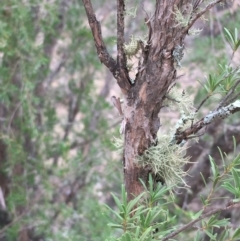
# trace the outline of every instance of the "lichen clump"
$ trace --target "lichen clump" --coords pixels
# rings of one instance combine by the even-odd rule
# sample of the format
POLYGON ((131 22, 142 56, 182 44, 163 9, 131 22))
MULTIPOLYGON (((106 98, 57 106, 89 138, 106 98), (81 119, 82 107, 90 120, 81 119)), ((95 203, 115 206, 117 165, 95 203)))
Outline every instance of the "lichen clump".
POLYGON ((138 157, 137 160, 138 164, 146 165, 151 167, 153 173, 157 176, 161 177, 164 181, 167 186, 175 186, 179 183, 183 183, 187 186, 183 178, 187 174, 183 169, 184 165, 189 162, 189 157, 185 157, 186 148, 185 146, 181 147, 175 144, 170 144, 171 140, 171 137, 166 135, 158 135, 158 143, 156 146, 152 146, 144 152, 144 155, 138 157))

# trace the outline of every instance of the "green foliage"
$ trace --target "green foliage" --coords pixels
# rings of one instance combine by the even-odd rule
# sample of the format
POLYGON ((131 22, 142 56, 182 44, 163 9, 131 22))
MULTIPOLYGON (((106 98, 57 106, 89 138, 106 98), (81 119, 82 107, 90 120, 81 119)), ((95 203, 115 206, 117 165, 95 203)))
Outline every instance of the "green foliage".
POLYGON ((119 234, 119 238, 112 238, 106 240, 128 241, 129 240, 135 241, 140 240, 144 241, 151 240, 157 240, 157 238, 162 237, 170 232, 174 229, 169 225, 174 219, 169 213, 167 206, 168 202, 165 194, 171 189, 160 185, 156 187, 150 174, 149 178, 148 187, 144 184, 145 191, 137 197, 127 203, 127 194, 125 190, 124 186, 122 186, 122 191, 121 200, 112 193, 114 199, 117 206, 117 212, 110 207, 106 206, 109 211, 114 215, 112 218, 115 221, 108 224, 112 228, 122 229, 121 234, 119 234))
MULTIPOLYGON (((109 114, 110 106, 106 101, 105 92, 108 86, 100 92, 99 84, 95 80, 100 78, 101 65, 95 51, 91 33, 86 25, 86 19, 81 1, 35 1, 5 0, 1 2, 0 17, 0 144, 4 143, 6 154, 1 162, 1 178, 6 177, 8 192, 5 200, 12 223, 0 230, 0 237, 9 241, 18 239, 23 230, 34 240, 91 240, 95 241, 110 240, 134 241, 159 240, 181 227, 181 225, 200 217, 206 207, 211 205, 214 192, 222 186, 234 196, 233 203, 240 202, 239 156, 235 157, 231 164, 224 163, 224 170, 219 169, 214 160, 210 158, 212 169, 212 187, 207 198, 203 199, 203 207, 199 212, 195 213, 185 211, 175 205, 169 197, 178 182, 182 183, 184 173, 181 168, 188 160, 184 155, 185 149, 179 146, 170 144, 172 140, 168 135, 159 137, 160 144, 151 148, 137 161, 143 165, 151 165, 156 175, 163 176, 167 186, 154 183, 150 175, 148 185, 144 184, 145 192, 128 203, 125 188, 122 188, 121 198, 114 194, 109 198, 109 190, 118 190, 121 181, 121 163, 115 162, 116 155, 111 155, 109 151, 113 149, 111 139, 119 131, 109 125, 109 114), (107 210, 99 204, 103 202, 109 203, 107 210), (110 212, 109 217, 101 213, 110 212), (111 223, 107 225, 110 217, 111 223)), ((239 77, 239 69, 235 69, 227 63, 226 59, 219 55, 222 64, 218 73, 210 75, 203 85, 207 94, 215 92, 227 93, 233 86, 239 77)), ((225 229, 221 234, 214 234, 213 228, 219 228, 227 225, 228 220, 221 220, 217 214, 199 223, 199 228, 192 231, 195 237, 188 240, 202 240, 204 232, 213 240, 239 240, 240 229, 225 229)), ((194 49, 195 59, 206 61, 208 39, 201 38, 194 49)), ((177 106, 189 114, 191 110, 189 97, 171 92, 169 97, 177 99, 177 106)), ((234 52, 239 48, 238 30, 233 31, 225 29, 226 38, 234 52)), ((186 26, 190 18, 190 14, 183 17, 179 9, 175 9, 177 23, 186 26)), ((137 7, 125 13, 136 17, 137 7)), ((113 46, 112 36, 106 39, 108 48, 113 46)), ((139 51, 139 42, 134 42, 133 53, 139 51)), ((219 61, 209 56, 207 64, 219 61)), ((215 45, 219 49, 223 47, 218 38, 215 45)), ((92 1, 99 7, 103 4, 98 1, 92 1)), ((184 231, 183 236, 190 234, 184 231)), ((122 146, 121 140, 117 145, 122 146)), ((105 25, 113 29, 110 24, 105 25)))
POLYGON ((226 28, 224 28, 226 40, 227 40, 233 51, 233 53, 235 53, 240 45, 240 41, 237 28, 234 29, 234 33, 229 30, 226 28))
POLYGON ((84 9, 81 2, 73 1, 66 4, 62 0, 50 1, 35 1, 3 0, 1 4, 0 15, 0 107, 0 144, 4 143, 6 154, 3 161, 1 152, 0 157, 1 174, 7 179, 8 193, 5 197, 7 208, 12 223, 4 229, 0 236, 10 241, 15 240, 20 236, 21 230, 26 230, 27 235, 33 238, 40 237, 44 240, 89 240, 100 241, 109 235, 110 231, 106 227, 107 222, 102 215, 102 209, 99 204, 99 194, 104 202, 109 199, 105 195, 109 189, 115 189, 119 184, 115 179, 120 179, 119 164, 114 161, 114 157, 106 151, 112 148, 109 143, 100 140, 109 140, 116 130, 110 127, 106 113, 110 111, 110 106, 94 81, 99 73, 101 64, 96 55, 91 33, 87 27, 85 21, 84 9), (102 168, 109 160, 113 161, 106 169, 102 168), (102 186, 98 187, 99 182, 102 186))
MULTIPOLYGON (((189 211, 185 211, 175 206, 174 215, 168 211, 172 209, 173 200, 166 199, 167 194, 173 187, 162 186, 161 184, 154 184, 151 174, 149 177, 148 185, 142 182, 145 192, 128 202, 126 193, 123 186, 121 200, 112 193, 118 210, 115 210, 107 206, 107 208, 114 216, 109 216, 111 220, 110 227, 120 229, 121 233, 117 232, 115 236, 105 240, 112 241, 158 240, 181 240, 174 238, 178 235, 184 237, 182 240, 193 240, 198 241, 203 240, 203 236, 206 235, 212 240, 237 240, 240 236, 239 228, 233 230, 229 228, 230 220, 220 217, 219 212, 225 209, 224 205, 221 210, 216 208, 216 211, 207 215, 205 213, 206 208, 212 205, 213 197, 214 193, 221 187, 223 187, 235 196, 234 202, 229 204, 225 207, 231 207, 235 202, 239 204, 239 192, 240 180, 239 176, 240 155, 238 155, 229 163, 225 160, 224 155, 219 148, 220 154, 222 158, 224 170, 217 166, 214 160, 210 156, 211 167, 213 175, 212 178, 212 187, 208 194, 207 198, 203 199, 203 205, 199 213, 193 214, 189 211), (179 218, 177 215, 185 217, 185 225, 180 225, 177 221, 179 218), (195 230, 194 239, 191 239, 187 229, 195 230), (223 231, 218 233, 214 231, 223 227, 223 231)), ((210 210, 215 210, 213 205, 210 210)))

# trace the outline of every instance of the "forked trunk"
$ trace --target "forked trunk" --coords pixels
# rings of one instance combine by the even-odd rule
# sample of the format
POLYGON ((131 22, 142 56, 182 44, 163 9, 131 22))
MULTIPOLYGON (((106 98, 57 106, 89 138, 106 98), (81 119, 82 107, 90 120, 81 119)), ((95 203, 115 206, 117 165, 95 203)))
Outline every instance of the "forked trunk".
MULTIPOLYGON (((191 1, 189 0, 156 0, 155 13, 150 17, 147 16, 145 20, 149 30, 147 44, 138 41, 142 51, 142 58, 139 62, 138 71, 134 81, 130 80, 126 57, 128 55, 124 38, 124 19, 125 7, 124 0, 117 0, 117 49, 118 53, 116 61, 109 55, 101 35, 101 27, 95 16, 90 0, 83 0, 89 22, 94 38, 99 58, 109 69, 117 80, 125 99, 123 108, 124 144, 124 152, 123 159, 125 184, 129 200, 140 193, 144 190, 139 179, 142 179, 147 184, 148 174, 153 171, 148 167, 137 164, 137 158, 142 155, 151 145, 155 145, 157 141, 157 133, 160 127, 160 120, 158 115, 162 107, 167 92, 176 79, 176 67, 181 65, 180 62, 183 56, 184 45, 183 42, 185 37, 195 21, 205 13, 209 9, 223 0, 214 0, 206 5, 202 10, 199 6, 204 2, 200 0, 191 1)), ((196 127, 185 133, 178 133, 177 145, 188 135, 196 132, 204 125, 197 123, 196 127)), ((157 177, 163 182, 165 181, 161 177, 157 177)), ((139 45, 136 51, 132 51, 133 54, 138 51, 139 45)))
MULTIPOLYGON (((148 22, 149 30, 149 37, 148 44, 143 55, 144 59, 139 72, 137 73, 134 86, 130 90, 127 96, 127 104, 124 110, 124 116, 126 121, 125 132, 124 157, 124 172, 126 189, 130 200, 134 196, 138 195, 143 191, 143 187, 139 179, 141 178, 146 184, 151 170, 146 167, 138 165, 136 161, 138 155, 142 155, 150 146, 156 144, 157 133, 160 127, 160 120, 158 116, 159 112, 162 107, 163 100, 166 96, 167 91, 176 78, 176 66, 180 63, 174 58, 173 53, 176 49, 176 46, 183 49, 183 39, 186 34, 182 31, 184 27, 178 26, 175 20, 174 9, 176 6, 170 1, 157 1, 156 10, 154 18, 148 22)), ((183 6, 183 0, 182 2, 180 6, 183 6)))

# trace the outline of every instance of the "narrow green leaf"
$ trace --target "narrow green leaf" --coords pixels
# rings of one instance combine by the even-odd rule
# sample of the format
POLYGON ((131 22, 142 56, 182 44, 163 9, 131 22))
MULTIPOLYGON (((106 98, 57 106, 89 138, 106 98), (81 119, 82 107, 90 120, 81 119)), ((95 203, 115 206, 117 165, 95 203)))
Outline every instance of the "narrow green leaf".
POLYGON ((145 190, 148 191, 147 187, 143 180, 139 178, 139 180, 142 184, 145 190))
POLYGON ((122 201, 124 206, 126 207, 127 205, 127 193, 126 193, 124 185, 122 185, 122 201))
POLYGON ((205 232, 212 240, 216 240, 216 238, 217 234, 214 234, 214 235, 207 230, 205 230, 205 232))
POLYGON ((206 204, 206 200, 202 197, 204 196, 200 195, 200 199, 201 199, 203 205, 205 206, 206 204))
POLYGON ((147 228, 143 234, 141 236, 139 240, 140 241, 145 241, 146 237, 147 239, 150 234, 151 236, 152 227, 148 227, 150 228, 147 228))
POLYGON ((228 236, 229 236, 229 231, 228 230, 224 230, 221 234, 219 238, 218 237, 219 240, 217 241, 226 241, 228 236))
POLYGON ((159 216, 162 211, 163 213, 163 210, 159 210, 159 211, 156 212, 156 210, 152 216, 151 221, 152 222, 159 216))
POLYGON ((233 139, 233 143, 234 149, 233 150, 235 156, 236 154, 236 139, 233 135, 232 137, 233 139))
POLYGON ((149 185, 149 189, 150 193, 152 193, 154 189, 154 185, 152 176, 153 175, 149 174, 149 182, 148 180, 149 185))
POLYGON ((236 189, 235 191, 234 185, 233 187, 230 183, 224 182, 222 185, 223 189, 224 188, 235 195, 236 193, 236 189))
POLYGON ((237 228, 234 233, 232 237, 232 240, 240 238, 240 228, 237 228))
POLYGON ((140 194, 140 195, 129 202, 126 208, 127 212, 130 213, 135 205, 138 203, 143 196, 144 195, 146 194, 144 193, 140 194))
POLYGON ((204 86, 204 85, 200 80, 196 79, 200 84, 203 88, 204 86))
POLYGON ((145 228, 150 226, 151 217, 152 213, 152 211, 153 210, 149 209, 145 218, 144 222, 144 226, 145 228))
POLYGON ((214 180, 217 176, 218 171, 217 170, 217 166, 212 157, 210 156, 209 155, 210 165, 211 163, 211 168, 214 178, 214 180))
POLYGON ((233 48, 235 41, 234 43, 234 38, 232 33, 226 28, 224 28, 226 38, 231 47, 233 48))
POLYGON ((201 240, 201 236, 199 231, 198 231, 194 239, 194 241, 200 241, 201 240))
POLYGON ((115 215, 122 221, 122 218, 119 214, 119 213, 109 207, 110 206, 104 205, 109 211, 115 215))
POLYGON ((118 197, 112 193, 111 194, 112 196, 119 210, 119 211, 123 211, 122 206, 122 204, 118 197))
POLYGON ((192 218, 193 220, 199 218, 202 214, 203 210, 200 210, 200 211, 193 215, 192 218))
POLYGON ((220 148, 218 147, 217 147, 219 151, 222 161, 224 164, 225 166, 225 160, 222 152, 220 148))
POLYGON ((237 28, 235 28, 234 35, 234 43, 236 44, 238 40, 238 32, 237 28))
POLYGON ((131 236, 127 231, 124 235, 124 241, 132 241, 132 237, 131 236))
POLYGON ((235 52, 237 50, 240 45, 240 40, 238 40, 235 44, 235 52))
POLYGON ((135 236, 135 238, 139 238, 140 232, 140 227, 138 227, 140 226, 136 227, 135 236))
POLYGON ((113 223, 108 223, 107 225, 110 227, 114 228, 118 228, 122 229, 123 228, 122 225, 117 224, 113 223))
POLYGON ((206 181, 204 177, 200 171, 200 174, 205 185, 205 188, 207 186, 206 181))
POLYGON ((233 168, 232 167, 232 172, 235 184, 235 187, 240 187, 240 177, 238 172, 233 168))

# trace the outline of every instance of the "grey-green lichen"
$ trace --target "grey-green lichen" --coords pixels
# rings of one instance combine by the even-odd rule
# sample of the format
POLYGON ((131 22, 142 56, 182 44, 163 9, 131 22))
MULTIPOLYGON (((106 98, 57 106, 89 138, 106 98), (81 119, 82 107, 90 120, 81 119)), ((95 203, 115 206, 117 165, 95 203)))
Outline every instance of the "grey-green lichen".
POLYGON ((138 36, 136 37, 132 35, 129 42, 124 44, 124 51, 126 55, 129 58, 127 59, 131 59, 134 55, 135 57, 139 51, 141 47, 140 43, 142 43, 144 47, 145 46, 147 45, 147 36, 142 36, 144 37, 138 36))
POLYGON ((227 106, 223 107, 216 111, 212 112, 211 112, 204 118, 203 122, 205 125, 209 124, 214 121, 216 120, 223 119, 229 116, 235 109, 240 108, 240 100, 236 100, 236 101, 232 103, 227 106))
POLYGON ((180 46, 181 45, 178 45, 174 48, 173 53, 174 54, 172 54, 176 64, 176 67, 182 67, 181 65, 181 61, 184 55, 184 45, 180 46))
POLYGON ((179 25, 183 27, 187 27, 191 18, 192 14, 192 5, 190 2, 189 4, 185 4, 185 8, 180 10, 177 6, 176 4, 174 7, 174 12, 173 12, 175 16, 175 21, 176 19, 177 25, 175 26, 179 26, 179 25))
POLYGON ((178 130, 190 127, 193 120, 195 120, 195 116, 196 114, 195 109, 193 103, 193 98, 191 98, 188 94, 183 91, 180 91, 177 87, 173 87, 168 93, 164 102, 164 106, 167 106, 169 109, 180 112, 180 117, 177 122, 174 129, 171 131, 174 133, 178 130))
POLYGON ((123 136, 118 137, 120 138, 114 137, 113 138, 112 142, 113 144, 116 148, 119 153, 122 153, 124 145, 124 140, 123 136))
MULTIPOLYGON (((158 144, 150 147, 145 151, 143 155, 137 156, 135 160, 136 164, 144 166, 150 167, 151 171, 155 174, 155 176, 164 181, 167 186, 175 186, 180 183, 187 185, 183 178, 187 173, 183 170, 183 166, 189 162, 190 157, 186 157, 186 146, 171 144, 171 135, 165 135, 158 133, 158 144)), ((113 142, 114 146, 118 149, 119 152, 122 152, 124 143, 123 138, 114 138, 113 142)))
POLYGON ((159 134, 158 137, 158 143, 156 146, 152 146, 146 150, 142 156, 138 156, 137 160, 136 160, 138 164, 145 165, 151 168, 152 172, 162 180, 168 186, 175 186, 179 183, 183 183, 186 184, 183 178, 187 173, 182 169, 184 165, 189 162, 189 157, 185 156, 186 147, 182 147, 178 145, 174 144, 170 144, 171 140, 171 136, 159 134))
POLYGON ((128 58, 130 58, 136 55, 138 52, 140 48, 140 39, 133 36, 132 36, 129 42, 125 44, 124 45, 124 51, 128 58))

